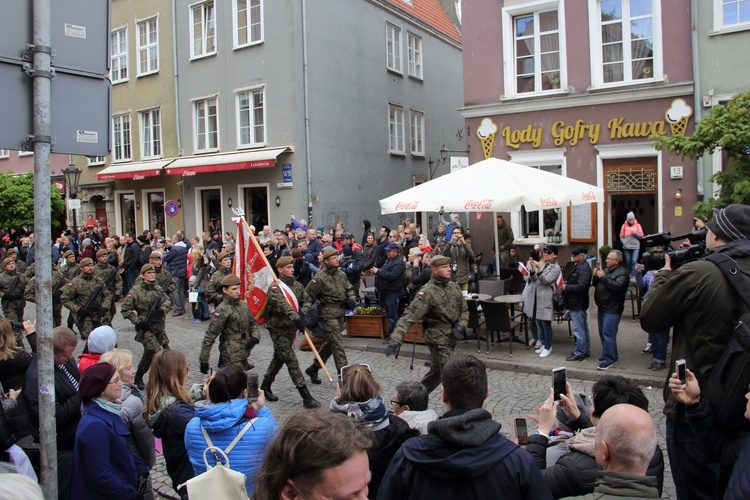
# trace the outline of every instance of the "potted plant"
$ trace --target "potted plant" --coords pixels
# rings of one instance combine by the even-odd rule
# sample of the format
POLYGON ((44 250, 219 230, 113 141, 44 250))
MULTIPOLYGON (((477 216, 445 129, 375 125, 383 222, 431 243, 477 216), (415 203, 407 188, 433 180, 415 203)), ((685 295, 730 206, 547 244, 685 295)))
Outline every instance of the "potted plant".
POLYGON ((359 306, 354 311, 354 313, 345 317, 347 335, 351 337, 370 337, 385 338, 388 332, 389 326, 385 310, 379 307, 373 306, 359 306))
POLYGON ((599 246, 599 250, 600 262, 605 262, 608 255, 612 250, 612 247, 608 245, 604 245, 600 247, 599 246))

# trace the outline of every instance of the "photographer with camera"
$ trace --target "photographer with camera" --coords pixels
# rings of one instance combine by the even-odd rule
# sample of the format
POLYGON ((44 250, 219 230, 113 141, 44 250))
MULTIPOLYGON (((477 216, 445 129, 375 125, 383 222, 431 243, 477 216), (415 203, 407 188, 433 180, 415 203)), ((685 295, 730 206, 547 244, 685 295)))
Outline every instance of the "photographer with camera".
MULTIPOLYGON (((748 309, 716 264, 702 259, 686 263, 677 269, 673 270, 673 260, 670 254, 666 254, 664 267, 657 273, 641 309, 641 327, 648 332, 658 332, 674 327, 670 367, 679 359, 686 359, 688 368, 704 380, 711 372, 732 336, 738 317, 748 309)), ((685 408, 679 406, 666 381, 664 388, 667 442, 672 473, 679 498, 717 498, 722 496, 721 485, 727 483, 720 478, 722 473, 719 463, 706 460, 701 444, 695 439, 685 417, 685 408)), ((710 254, 719 253, 734 259, 737 267, 747 281, 750 272, 750 205, 732 204, 718 212, 714 219, 707 223, 706 247, 710 254)), ((667 379, 673 374, 669 369, 667 379)))

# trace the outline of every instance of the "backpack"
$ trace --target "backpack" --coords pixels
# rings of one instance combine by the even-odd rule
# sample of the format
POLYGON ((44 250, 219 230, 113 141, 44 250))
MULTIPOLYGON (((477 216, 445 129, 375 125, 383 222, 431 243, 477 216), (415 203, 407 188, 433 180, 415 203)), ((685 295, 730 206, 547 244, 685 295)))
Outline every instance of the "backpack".
MULTIPOLYGON (((750 421, 744 418, 746 403, 745 398, 750 382, 750 313, 745 313, 739 319, 725 348, 708 377, 696 372, 701 389, 701 397, 709 402, 717 422, 724 428, 733 430, 750 431, 750 421)), ((744 303, 750 308, 750 286, 738 270, 736 262, 723 253, 706 255, 705 260, 711 261, 719 267, 744 303)), ((688 355, 692 364, 696 366, 693 350, 688 343, 688 355)))
POLYGON ((208 446, 203 453, 203 458, 206 468, 205 472, 188 480, 177 488, 187 487, 189 498, 230 498, 245 500, 249 498, 245 486, 246 475, 240 472, 231 470, 229 462, 228 455, 251 426, 257 421, 257 417, 248 421, 231 443, 223 450, 214 446, 205 428, 201 425, 201 430, 208 446), (212 467, 208 463, 206 452, 211 453, 216 460, 216 465, 212 467))

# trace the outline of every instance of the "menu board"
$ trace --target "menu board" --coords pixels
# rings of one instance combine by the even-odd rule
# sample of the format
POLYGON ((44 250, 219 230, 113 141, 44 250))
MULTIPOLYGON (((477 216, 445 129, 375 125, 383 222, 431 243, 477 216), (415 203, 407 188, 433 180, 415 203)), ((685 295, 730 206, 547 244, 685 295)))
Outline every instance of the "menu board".
POLYGON ((596 205, 592 203, 588 204, 577 205, 568 207, 569 232, 568 237, 568 242, 574 242, 591 243, 596 241, 596 205))

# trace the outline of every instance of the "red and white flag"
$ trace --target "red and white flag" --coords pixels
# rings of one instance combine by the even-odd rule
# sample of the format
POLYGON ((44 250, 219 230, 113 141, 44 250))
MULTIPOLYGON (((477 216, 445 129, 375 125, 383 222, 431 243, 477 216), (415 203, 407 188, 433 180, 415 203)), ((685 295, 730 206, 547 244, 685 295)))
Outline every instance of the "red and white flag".
POLYGON ((558 289, 562 289, 563 285, 563 279, 562 272, 558 277, 556 281, 556 285, 558 289))
POLYGON ((518 268, 522 275, 527 276, 529 275, 529 272, 527 268, 523 263, 519 263, 518 268))
POLYGON ((268 265, 254 235, 248 231, 241 218, 237 217, 232 220, 237 226, 236 254, 234 273, 240 278, 241 296, 247 303, 251 313, 259 323, 263 322, 261 317, 265 311, 267 298, 267 291, 270 285, 276 281, 274 273, 268 265))

